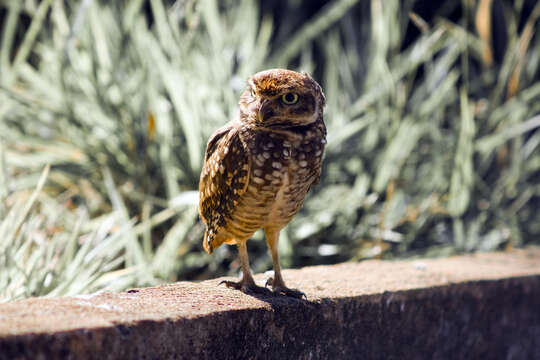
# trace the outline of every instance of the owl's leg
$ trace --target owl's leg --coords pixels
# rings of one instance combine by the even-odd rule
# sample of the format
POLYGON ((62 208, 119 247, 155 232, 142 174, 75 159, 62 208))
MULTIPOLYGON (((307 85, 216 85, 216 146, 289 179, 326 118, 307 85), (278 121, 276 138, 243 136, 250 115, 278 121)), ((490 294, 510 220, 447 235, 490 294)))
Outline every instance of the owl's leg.
POLYGON ((274 278, 270 277, 267 281, 265 285, 272 284, 273 293, 277 295, 282 294, 288 296, 299 298, 305 297, 307 299, 306 295, 302 292, 296 289, 291 289, 286 286, 282 277, 279 262, 278 248, 279 232, 281 230, 274 230, 264 228, 266 241, 270 251, 272 257, 274 270, 274 278))
POLYGON ((243 275, 241 280, 237 282, 224 280, 218 284, 225 284, 227 287, 236 289, 241 291, 247 294, 253 293, 271 295, 270 291, 264 287, 257 286, 252 275, 249 264, 249 259, 247 249, 246 241, 238 241, 237 246, 241 263, 241 266, 243 275))

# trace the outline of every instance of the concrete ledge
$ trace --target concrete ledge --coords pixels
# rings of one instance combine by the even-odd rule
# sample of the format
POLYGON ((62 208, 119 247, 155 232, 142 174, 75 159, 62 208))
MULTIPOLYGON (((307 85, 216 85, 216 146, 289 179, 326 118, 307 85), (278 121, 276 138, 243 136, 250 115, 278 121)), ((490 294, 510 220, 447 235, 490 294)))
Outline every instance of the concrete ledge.
MULTIPOLYGON (((231 358, 280 358, 303 359, 315 358, 448 359, 540 359, 540 248, 531 248, 503 253, 489 253, 433 260, 388 262, 374 261, 314 267, 285 271, 285 278, 289 285, 306 291, 308 301, 277 297, 253 297, 217 285, 219 279, 197 283, 182 282, 153 288, 137 289, 121 293, 111 293, 56 299, 30 299, 0 305, 0 359, 76 358, 81 359, 231 358)), ((257 280, 263 284, 265 276, 257 275, 257 280)))

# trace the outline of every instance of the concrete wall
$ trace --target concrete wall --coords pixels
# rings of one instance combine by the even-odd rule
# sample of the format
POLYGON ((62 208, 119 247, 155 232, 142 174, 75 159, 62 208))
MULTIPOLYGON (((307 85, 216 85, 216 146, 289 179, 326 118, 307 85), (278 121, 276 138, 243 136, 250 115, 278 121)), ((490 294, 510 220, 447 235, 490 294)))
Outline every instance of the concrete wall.
MULTIPOLYGON (((136 289, 121 293, 106 293, 59 299, 30 299, 0 305, 0 359, 74 358, 81 359, 102 359, 125 358, 141 359, 224 358, 278 358, 305 359, 317 358, 434 359, 540 359, 540 250, 534 248, 504 253, 492 253, 433 260, 388 262, 374 261, 315 267, 285 271, 287 283, 306 292, 308 301, 280 297, 254 297, 217 285, 219 279, 197 283, 182 282, 154 288, 136 289)), ((258 275, 257 279, 262 285, 266 276, 258 275)))

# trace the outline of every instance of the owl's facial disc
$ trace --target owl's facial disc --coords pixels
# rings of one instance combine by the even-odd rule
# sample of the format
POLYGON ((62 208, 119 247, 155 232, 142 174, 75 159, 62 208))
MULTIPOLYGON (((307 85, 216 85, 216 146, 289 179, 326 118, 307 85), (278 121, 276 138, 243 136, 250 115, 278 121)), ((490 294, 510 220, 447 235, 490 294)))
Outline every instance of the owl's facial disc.
POLYGON ((324 96, 318 84, 306 74, 280 69, 274 69, 258 73, 249 79, 247 88, 241 97, 239 105, 244 119, 260 126, 283 127, 290 127, 306 125, 317 120, 321 114, 324 106, 324 96))
POLYGON ((266 98, 262 100, 258 113, 258 118, 259 122, 266 126, 277 126, 284 127, 306 125, 316 120, 318 112, 316 99, 310 94, 292 90, 281 93, 271 98, 266 98))

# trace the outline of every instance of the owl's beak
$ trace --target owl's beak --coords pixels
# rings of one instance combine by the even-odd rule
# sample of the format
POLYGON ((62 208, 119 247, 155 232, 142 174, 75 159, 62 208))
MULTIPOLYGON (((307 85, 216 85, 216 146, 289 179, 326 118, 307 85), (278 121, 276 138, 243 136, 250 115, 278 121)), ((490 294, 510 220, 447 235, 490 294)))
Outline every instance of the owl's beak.
POLYGON ((258 108, 257 114, 257 118, 258 122, 262 123, 264 121, 265 107, 269 104, 269 100, 267 99, 263 99, 260 104, 258 108))

